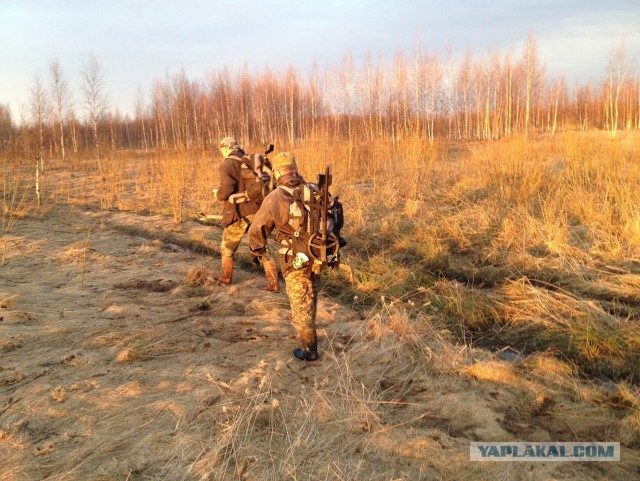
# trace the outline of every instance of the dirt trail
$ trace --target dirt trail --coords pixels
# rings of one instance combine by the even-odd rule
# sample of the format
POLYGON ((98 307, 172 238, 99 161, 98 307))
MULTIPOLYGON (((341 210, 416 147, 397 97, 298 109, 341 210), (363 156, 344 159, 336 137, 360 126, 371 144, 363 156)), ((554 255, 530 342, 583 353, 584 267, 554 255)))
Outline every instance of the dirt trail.
MULTIPOLYGON (((274 295, 263 291, 264 278, 255 271, 236 269, 235 286, 203 288, 182 285, 188 270, 205 262, 213 270, 215 260, 162 241, 124 234, 117 226, 140 226, 148 230, 177 230, 168 218, 58 209, 39 219, 20 220, 9 237, 5 265, 1 268, 0 296, 2 300, 0 386, 2 394, 0 442, 3 448, 2 479, 34 479, 66 474, 80 480, 88 473, 109 475, 143 469, 148 459, 155 464, 175 449, 166 449, 177 430, 203 429, 198 424, 199 415, 220 397, 220 387, 246 382, 254 368, 273 364, 300 375, 307 367, 293 363, 289 352, 297 344, 291 332, 286 294, 274 295)), ((318 320, 327 327, 339 316, 345 322, 358 316, 323 299, 318 320)), ((188 236, 219 234, 219 229, 191 223, 188 236)))
MULTIPOLYGON (((375 332, 376 322, 322 296, 318 320, 323 361, 311 366, 292 359, 291 350, 295 345, 286 295, 265 293, 265 277, 251 268, 238 269, 233 287, 187 285, 184 279, 194 267, 218 268, 220 258, 194 253, 180 246, 196 241, 214 250, 221 229, 189 222, 177 227, 166 217, 56 208, 40 217, 20 219, 8 236, 0 283, 0 480, 60 479, 97 480, 131 479, 431 479, 476 479, 498 475, 532 479, 596 479, 611 471, 620 480, 637 469, 638 450, 633 451, 629 465, 609 466, 554 465, 468 466, 468 440, 550 439, 566 436, 577 428, 539 414, 533 424, 531 410, 518 411, 513 402, 521 395, 516 389, 478 381, 479 376, 461 376, 426 370, 420 360, 430 348, 407 341, 389 331, 388 338, 375 332), (151 233, 169 232, 185 241, 179 245, 135 234, 140 227, 151 233)), ((556 404, 570 396, 560 388, 550 394, 556 404)))

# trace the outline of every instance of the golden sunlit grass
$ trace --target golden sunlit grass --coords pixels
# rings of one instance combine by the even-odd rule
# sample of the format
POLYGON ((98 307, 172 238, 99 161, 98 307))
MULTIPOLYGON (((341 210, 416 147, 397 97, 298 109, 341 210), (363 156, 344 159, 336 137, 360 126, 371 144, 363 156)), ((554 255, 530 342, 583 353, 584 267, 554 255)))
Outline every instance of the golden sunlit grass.
MULTIPOLYGON (((236 380, 200 373, 209 388, 197 406, 153 398, 153 417, 172 416, 174 457, 141 469, 169 478, 275 480, 286 479, 389 480, 405 472, 405 479, 523 479, 529 474, 525 465, 473 467, 468 465, 468 440, 595 441, 620 440, 629 451, 640 447, 639 391, 640 373, 640 169, 640 136, 630 133, 618 142, 593 134, 564 133, 550 140, 459 144, 431 143, 424 139, 349 145, 316 139, 299 146, 280 146, 295 152, 305 178, 312 181, 328 162, 334 170, 334 188, 345 205, 347 247, 343 259, 349 266, 349 276, 342 270, 327 271, 322 291, 360 312, 361 321, 348 323, 339 318, 322 333, 323 361, 310 372, 279 361, 257 361, 236 380), (197 429, 197 446, 189 440, 197 429)), ((72 174, 54 165, 44 183, 48 201, 165 215, 183 221, 196 212, 220 213, 211 195, 220 159, 213 154, 177 153, 123 155, 110 172, 107 164, 94 196, 92 164, 78 161, 72 174)), ((215 321, 227 316, 273 318, 288 308, 284 299, 262 299, 240 306, 226 290, 207 291, 211 268, 203 263, 186 271, 181 288, 197 289, 203 299, 196 307, 215 321)), ((147 329, 107 332, 91 341, 113 350, 115 363, 129 368, 176 352, 169 330, 147 329)), ((110 226, 116 231, 205 254, 218 254, 217 238, 191 237, 180 229, 156 231, 139 216, 138 222, 110 226)), ((561 476, 549 465, 537 468, 535 480, 561 476)), ((582 480, 587 472, 578 463, 562 472, 582 480)), ((68 405, 73 395, 67 390, 57 395, 68 405)), ((142 285, 123 284, 120 288, 141 289, 142 285)), ((117 472, 125 478, 136 470, 117 472)), ((624 463, 617 474, 631 469, 624 463)))
POLYGON ((9 241, 8 236, 14 225, 18 219, 27 215, 35 206, 35 202, 30 201, 29 193, 29 179, 18 169, 13 166, 3 166, 0 181, 0 240, 2 252, 0 260, 0 266, 4 265, 6 259, 9 241))
MULTIPOLYGON (((298 386, 292 386, 285 382, 292 370, 284 363, 261 363, 246 374, 232 386, 209 375, 209 380, 220 396, 211 410, 212 419, 217 419, 221 432, 211 438, 191 467, 203 479, 284 479, 311 479, 320 475, 330 479, 353 479, 354 469, 358 469, 358 479, 385 479, 380 470, 385 471, 396 456, 413 457, 418 453, 407 454, 414 445, 429 446, 439 458, 440 445, 431 445, 425 440, 402 436, 398 443, 385 443, 389 435, 398 435, 409 422, 425 417, 426 412, 388 425, 389 413, 406 403, 398 399, 412 390, 409 379, 425 369, 424 361, 404 356, 399 341, 378 345, 376 351, 366 348, 339 355, 317 368, 313 381, 300 374, 295 380, 298 386), (387 368, 363 379, 353 372, 364 363, 370 362, 377 357, 387 368), (299 397, 292 394, 302 389, 299 397), (403 362, 393 362, 399 356, 403 362)), ((424 460, 428 453, 420 453, 416 464, 428 469, 424 460)), ((443 464, 435 463, 442 470, 443 464)))
MULTIPOLYGON (((479 144, 433 163, 428 158, 429 146, 410 151, 393 163, 397 174, 389 175, 384 184, 356 190, 347 189, 344 198, 350 207, 352 198, 366 213, 355 211, 348 254, 359 284, 351 293, 373 301, 381 295, 422 303, 464 340, 497 345, 511 344, 528 351, 555 349, 590 373, 638 380, 640 355, 636 282, 640 277, 638 240, 634 228, 639 218, 640 195, 636 188, 640 169, 633 159, 640 148, 637 142, 618 143, 583 135, 567 134, 555 142, 523 143, 517 140, 490 144, 479 144), (407 193, 417 185, 402 175, 423 163, 430 173, 418 195, 407 193), (426 296, 417 291, 426 287, 426 296)), ((362 155, 369 163, 377 156, 362 155)))
MULTIPOLYGON (((351 285, 339 271, 330 274, 325 287, 355 305, 375 306, 381 296, 419 304, 415 311, 444 314, 441 323, 466 342, 473 340, 495 346, 512 344, 526 351, 554 349, 589 372, 638 381, 638 334, 640 269, 640 192, 640 168, 634 160, 640 150, 640 139, 632 132, 615 142, 600 134, 566 133, 549 140, 524 142, 519 138, 490 143, 448 144, 413 137, 390 143, 381 141, 358 145, 350 143, 336 144, 316 137, 297 147, 279 146, 296 151, 303 175, 310 181, 329 164, 333 167, 335 193, 340 195, 346 207, 348 247, 343 254, 353 276, 351 285)), ((97 194, 101 207, 171 214, 176 222, 195 212, 219 212, 210 192, 216 181, 218 157, 181 151, 126 159, 121 153, 105 160, 97 194)), ((135 230, 138 235, 199 252, 217 252, 217 246, 204 239, 185 239, 170 232, 149 232, 142 226, 119 226, 124 230, 135 230)), ((93 164, 76 162, 79 171, 70 179, 76 188, 60 187, 75 202, 92 202, 87 189, 77 189, 93 164)))

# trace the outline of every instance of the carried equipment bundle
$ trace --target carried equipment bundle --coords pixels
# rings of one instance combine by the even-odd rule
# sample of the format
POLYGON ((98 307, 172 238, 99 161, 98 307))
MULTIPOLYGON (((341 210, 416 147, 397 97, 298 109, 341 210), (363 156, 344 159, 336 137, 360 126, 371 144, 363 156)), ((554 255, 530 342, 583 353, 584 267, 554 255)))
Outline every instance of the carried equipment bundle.
POLYGON ((328 166, 324 174, 319 174, 317 184, 305 183, 295 187, 280 186, 291 193, 293 199, 289 208, 289 224, 293 231, 293 235, 290 246, 283 246, 295 255, 303 254, 310 259, 334 267, 339 265, 339 251, 347 242, 339 235, 344 222, 343 209, 338 197, 333 197, 328 190, 333 180, 328 166))

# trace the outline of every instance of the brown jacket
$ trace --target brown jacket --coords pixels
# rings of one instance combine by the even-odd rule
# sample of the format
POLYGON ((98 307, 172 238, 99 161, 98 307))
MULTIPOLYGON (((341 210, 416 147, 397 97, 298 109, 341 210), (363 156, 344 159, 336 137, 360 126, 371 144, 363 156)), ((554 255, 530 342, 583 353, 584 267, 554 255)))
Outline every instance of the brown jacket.
MULTIPOLYGON (((293 230, 289 223, 289 210, 293 197, 290 192, 282 188, 276 188, 265 197, 260 208, 254 217, 248 232, 248 239, 250 251, 254 256, 261 256, 267 251, 267 239, 275 228, 276 233, 276 239, 280 242, 284 239, 291 239, 293 235, 293 230)), ((284 274, 290 267, 293 260, 293 255, 281 255, 281 269, 284 274)), ((300 176, 292 182, 288 183, 289 186, 294 186, 305 182, 300 176)))
POLYGON ((250 201, 237 204, 233 204, 228 202, 229 197, 234 194, 245 191, 244 181, 241 174, 242 158, 244 153, 241 149, 237 149, 224 159, 220 166, 220 188, 217 193, 217 200, 224 202, 222 222, 224 227, 236 222, 242 218, 257 212, 260 206, 256 201, 250 201))

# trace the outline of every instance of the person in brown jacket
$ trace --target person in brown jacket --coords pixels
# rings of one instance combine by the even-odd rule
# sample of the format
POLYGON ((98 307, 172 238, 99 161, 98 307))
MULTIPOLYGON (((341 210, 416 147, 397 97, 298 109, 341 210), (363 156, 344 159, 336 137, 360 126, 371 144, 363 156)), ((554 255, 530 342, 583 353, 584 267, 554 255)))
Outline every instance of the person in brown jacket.
POLYGON ((292 312, 292 323, 302 343, 302 348, 296 348, 293 352, 294 356, 301 360, 314 361, 319 358, 317 347, 317 336, 315 323, 319 277, 323 264, 308 258, 303 262, 295 262, 296 256, 287 246, 290 242, 294 232, 289 222, 290 206, 293 200, 292 190, 306 182, 299 174, 294 154, 284 152, 277 155, 271 162, 277 187, 267 195, 254 217, 248 232, 249 245, 251 254, 261 259, 268 255, 267 240, 272 231, 276 230, 276 239, 284 246, 280 251, 280 267, 284 278, 292 312))
MULTIPOLYGON (((224 229, 222 236, 221 246, 222 270, 220 274, 214 276, 217 281, 223 284, 231 284, 233 276, 234 255, 260 206, 260 200, 247 200, 246 195, 242 194, 246 191, 245 181, 253 175, 243 164, 244 152, 233 137, 224 137, 219 144, 219 148, 224 160, 220 166, 220 186, 213 189, 216 199, 224 203, 222 219, 224 229)), ((270 258, 268 251, 261 257, 261 263, 265 270, 268 283, 266 290, 276 293, 280 292, 277 267, 274 260, 270 258)))

